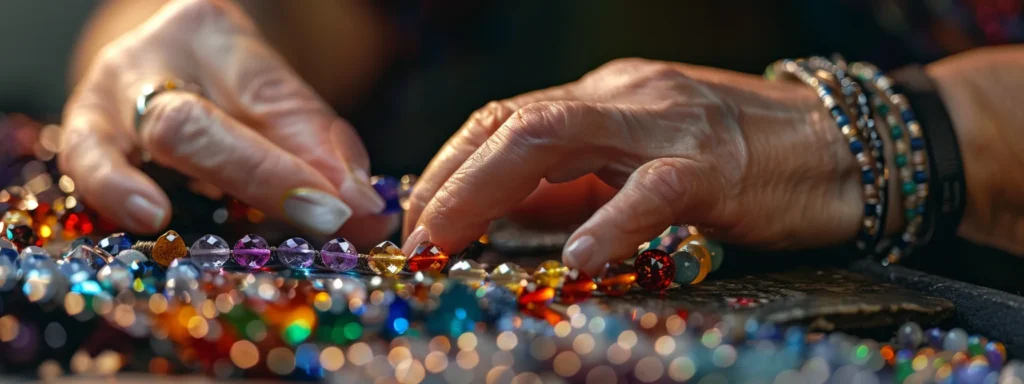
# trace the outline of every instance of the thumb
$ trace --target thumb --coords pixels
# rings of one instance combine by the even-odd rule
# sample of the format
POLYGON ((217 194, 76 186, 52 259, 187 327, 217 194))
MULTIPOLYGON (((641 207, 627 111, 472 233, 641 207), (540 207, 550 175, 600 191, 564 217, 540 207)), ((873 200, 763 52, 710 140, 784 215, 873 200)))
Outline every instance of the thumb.
POLYGON ((635 253, 638 245, 657 236, 668 226, 681 223, 698 224, 713 216, 719 204, 718 195, 712 192, 722 190, 709 170, 710 166, 687 159, 677 158, 659 158, 643 165, 634 172, 620 191, 607 203, 603 206, 571 236, 563 253, 563 260, 566 265, 580 269, 591 275, 597 275, 606 263, 627 259, 635 253))

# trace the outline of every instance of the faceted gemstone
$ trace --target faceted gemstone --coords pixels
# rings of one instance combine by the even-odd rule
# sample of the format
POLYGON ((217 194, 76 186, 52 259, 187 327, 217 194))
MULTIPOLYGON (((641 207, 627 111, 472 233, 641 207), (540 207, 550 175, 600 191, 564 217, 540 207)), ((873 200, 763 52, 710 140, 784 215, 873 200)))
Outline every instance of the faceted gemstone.
POLYGON ((16 265, 23 269, 28 267, 29 265, 43 261, 51 260, 51 257, 45 249, 37 246, 27 246, 20 253, 16 265))
POLYGON ((59 267, 60 271, 66 276, 72 285, 80 283, 89 280, 95 275, 95 271, 86 260, 79 258, 69 258, 63 260, 59 267))
POLYGON ((373 272, 384 277, 392 277, 398 274, 404 267, 406 263, 406 257, 398 247, 389 241, 384 241, 371 249, 369 254, 368 265, 373 272))
POLYGON ((402 210, 399 193, 399 181, 393 177, 387 176, 375 176, 370 179, 372 185, 375 190, 381 197, 385 201, 386 205, 381 214, 392 214, 401 212, 402 210))
POLYGON ((553 300, 555 293, 555 289, 548 286, 541 286, 534 283, 529 283, 524 288, 522 293, 519 297, 519 304, 525 307, 532 307, 546 304, 553 300))
POLYGON ((67 246, 61 250, 61 258, 66 258, 77 248, 82 245, 93 246, 96 244, 88 237, 79 237, 74 240, 67 246))
POLYGON ((493 269, 490 275, 490 279, 494 284, 505 287, 512 292, 518 294, 522 289, 526 279, 529 277, 525 270, 515 264, 510 262, 506 262, 499 265, 493 269))
POLYGON ((440 272, 446 267, 449 261, 449 256, 444 250, 428 241, 424 241, 416 247, 408 262, 410 271, 415 272, 419 271, 440 272))
POLYGON ((652 249, 643 252, 638 256, 634 264, 637 274, 637 281, 640 286, 651 291, 661 291, 667 289, 672 282, 676 274, 676 268, 673 259, 664 251, 657 249, 652 249))
POLYGON ((947 332, 942 342, 942 347, 945 351, 956 352, 965 352, 967 349, 967 344, 968 334, 962 328, 954 328, 947 332))
POLYGON ((295 237, 287 240, 280 244, 276 250, 279 260, 291 269, 306 269, 312 266, 316 253, 312 246, 305 240, 299 237, 295 237))
POLYGON ((117 255, 124 250, 131 249, 132 245, 132 240, 126 233, 115 233, 101 240, 97 245, 105 252, 112 255, 117 255))
POLYGON ((343 238, 337 238, 330 241, 323 246, 320 252, 320 258, 324 266, 338 272, 342 272, 349 271, 357 265, 359 260, 359 255, 355 247, 350 242, 343 238))
POLYGON ((4 234, 4 238, 14 244, 17 249, 22 249, 29 246, 36 245, 38 242, 38 238, 32 228, 27 225, 11 225, 5 227, 4 234))
POLYGON ((593 291, 597 289, 597 285, 591 277, 576 269, 572 269, 567 273, 561 289, 561 301, 566 304, 571 304, 585 300, 591 296, 593 291))
POLYGON ((151 259, 163 267, 169 266, 174 260, 188 256, 188 249, 180 235, 173 230, 169 230, 157 239, 151 252, 151 259))
POLYGON ((235 243, 232 254, 237 263, 250 269, 255 269, 263 267, 269 260, 271 256, 271 252, 265 239, 255 234, 248 234, 235 243))
POLYGON ((230 256, 231 253, 227 242, 219 236, 208 234, 197 240, 192 246, 189 251, 191 259, 197 263, 202 269, 220 269, 230 256))
POLYGON ((921 345, 924 341, 924 333, 920 326, 914 322, 909 322, 902 325, 897 332, 896 339, 898 346, 902 348, 913 349, 921 345))
POLYGON ((202 271, 200 267, 195 262, 188 258, 180 258, 174 260, 167 269, 169 279, 172 271, 180 271, 180 273, 190 275, 197 278, 201 275, 202 271))
POLYGON ((27 266, 23 266, 23 281, 22 290, 25 295, 31 302, 42 303, 50 301, 51 299, 61 297, 68 289, 68 283, 67 279, 59 270, 59 268, 52 259, 47 258, 41 261, 33 263, 27 266))
POLYGON ((689 284, 697 284, 703 281, 712 268, 712 258, 707 248, 699 242, 684 242, 682 246, 677 250, 688 253, 696 257, 700 264, 700 268, 697 277, 689 284))
POLYGON ((85 261, 92 269, 97 270, 114 260, 114 257, 99 249, 92 246, 83 244, 75 248, 65 258, 65 260, 72 259, 79 259, 85 261))
POLYGON ((481 285, 487 277, 487 273, 477 261, 467 259, 455 263, 449 270, 448 275, 449 279, 455 280, 467 285, 475 289, 481 285))
POLYGON ((121 252, 115 257, 115 261, 121 263, 126 266, 130 266, 136 262, 144 262, 149 260, 145 255, 140 252, 136 250, 129 249, 121 252))
POLYGON ((12 263, 17 260, 19 253, 16 246, 11 242, 3 238, 0 238, 0 258, 4 258, 8 259, 12 263))
POLYGON ((165 275, 163 268, 154 262, 152 261, 145 260, 143 261, 137 261, 130 264, 129 267, 134 277, 139 279, 152 278, 158 281, 163 279, 165 275))
POLYGON ((0 292, 4 292, 13 288, 16 284, 18 280, 17 268, 12 260, 11 260, 6 257, 0 257, 0 292))
POLYGON ((130 269, 126 266, 119 264, 115 264, 111 263, 106 265, 97 272, 96 278, 100 285, 106 289, 116 292, 124 290, 130 287, 134 278, 130 269))
POLYGON ((688 285, 693 283, 698 277, 701 271, 701 265, 699 260, 694 256, 688 252, 682 251, 677 251, 670 256, 674 259, 675 269, 674 282, 683 285, 688 285))
POLYGON ((539 285, 553 288, 557 288, 561 286, 569 269, 557 260, 547 260, 539 265, 533 276, 534 281, 539 285))
POLYGON ((615 296, 620 296, 626 294, 632 287, 637 278, 637 275, 634 268, 622 263, 608 263, 602 272, 598 286, 599 290, 606 295, 615 296))

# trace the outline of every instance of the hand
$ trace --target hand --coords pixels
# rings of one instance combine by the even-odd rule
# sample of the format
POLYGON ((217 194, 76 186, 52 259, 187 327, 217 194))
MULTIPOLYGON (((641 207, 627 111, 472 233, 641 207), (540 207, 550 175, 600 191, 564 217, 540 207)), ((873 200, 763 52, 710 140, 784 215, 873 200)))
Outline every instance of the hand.
POLYGON ((287 220, 313 235, 331 235, 346 223, 345 233, 358 244, 383 237, 397 224, 396 219, 376 216, 385 204, 368 183, 369 158, 356 133, 266 44, 249 18, 229 1, 172 1, 137 28, 104 47, 66 104, 64 149, 58 162, 62 170, 73 178, 84 197, 103 215, 134 232, 153 233, 166 226, 170 218, 170 202, 154 181, 134 167, 129 159, 139 148, 149 152, 155 162, 165 165, 232 195, 270 215, 287 220), (135 102, 145 86, 159 83, 172 78, 199 84, 206 97, 178 91, 166 91, 152 98, 137 134, 134 124, 135 102))
POLYGON ((639 244, 654 237, 671 224, 693 224, 707 229, 711 236, 725 241, 768 248, 796 248, 838 243, 853 238, 859 229, 863 203, 856 164, 835 124, 812 89, 800 84, 766 82, 759 77, 708 68, 635 59, 613 61, 572 83, 492 103, 477 112, 442 148, 419 179, 403 229, 412 232, 404 247, 409 248, 426 239, 454 253, 484 233, 489 222, 510 213, 528 211, 558 196, 567 216, 591 215, 572 235, 562 256, 565 263, 596 275, 605 263, 630 257, 639 244), (611 196, 600 182, 619 190, 611 196))

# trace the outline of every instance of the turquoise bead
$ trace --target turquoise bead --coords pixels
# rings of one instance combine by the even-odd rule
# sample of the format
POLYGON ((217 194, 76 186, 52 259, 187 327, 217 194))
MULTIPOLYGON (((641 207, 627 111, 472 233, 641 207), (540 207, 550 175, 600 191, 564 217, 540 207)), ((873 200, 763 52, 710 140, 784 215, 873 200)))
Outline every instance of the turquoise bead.
POLYGON ((674 281, 679 284, 684 285, 689 285, 699 276, 701 267, 699 259, 690 253, 684 251, 680 251, 674 253, 671 255, 675 264, 675 272, 674 281))
POLYGON ((909 195, 913 194, 916 190, 916 189, 915 185, 911 182, 904 182, 902 186, 902 190, 904 195, 909 195))
POLYGON ((891 127, 891 134, 892 138, 897 139, 901 138, 903 132, 901 127, 897 125, 895 125, 891 127))
POLYGON ((902 167, 907 165, 907 158, 904 154, 900 154, 896 156, 896 164, 898 167, 902 167))
POLYGON ((705 246, 708 251, 711 255, 711 263, 712 261, 711 272, 715 271, 719 269, 724 259, 724 251, 722 247, 719 243, 713 241, 707 240, 705 242, 705 246))

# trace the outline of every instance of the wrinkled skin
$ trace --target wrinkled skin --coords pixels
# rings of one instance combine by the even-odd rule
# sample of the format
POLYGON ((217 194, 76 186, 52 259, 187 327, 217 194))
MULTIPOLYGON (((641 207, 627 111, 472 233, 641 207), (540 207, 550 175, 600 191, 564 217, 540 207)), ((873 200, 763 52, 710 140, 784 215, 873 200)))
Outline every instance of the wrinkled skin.
MULTIPOLYGON (((862 197, 855 161, 837 128, 813 90, 800 84, 768 82, 754 76, 707 68, 637 59, 614 60, 573 83, 492 103, 477 112, 439 152, 420 179, 403 229, 410 235, 406 248, 426 239, 448 249, 460 249, 483 233, 489 221, 508 214, 528 222, 562 225, 585 220, 570 238, 562 259, 569 265, 597 274, 606 262, 624 259, 635 252, 635 246, 655 236, 668 225, 683 223, 700 225, 712 237, 729 242, 770 249, 804 248, 842 243, 854 237, 860 225, 862 197), (552 207, 558 207, 560 214, 543 216, 552 207)), ((969 198, 967 213, 959 233, 972 239, 1018 253, 1024 252, 1022 177, 1019 172, 999 180, 991 174, 1006 166, 1021 167, 1023 148, 1018 142, 998 139, 1019 128, 1007 122, 1019 121, 1019 110, 1006 101, 990 100, 993 87, 1009 98, 1024 86, 1024 52, 1017 48, 983 50, 932 65, 928 70, 938 79, 963 146, 969 198)), ((897 232, 902 225, 900 215, 889 215, 888 232, 897 232)), ((893 199, 889 209, 899 213, 898 199, 893 199)))

